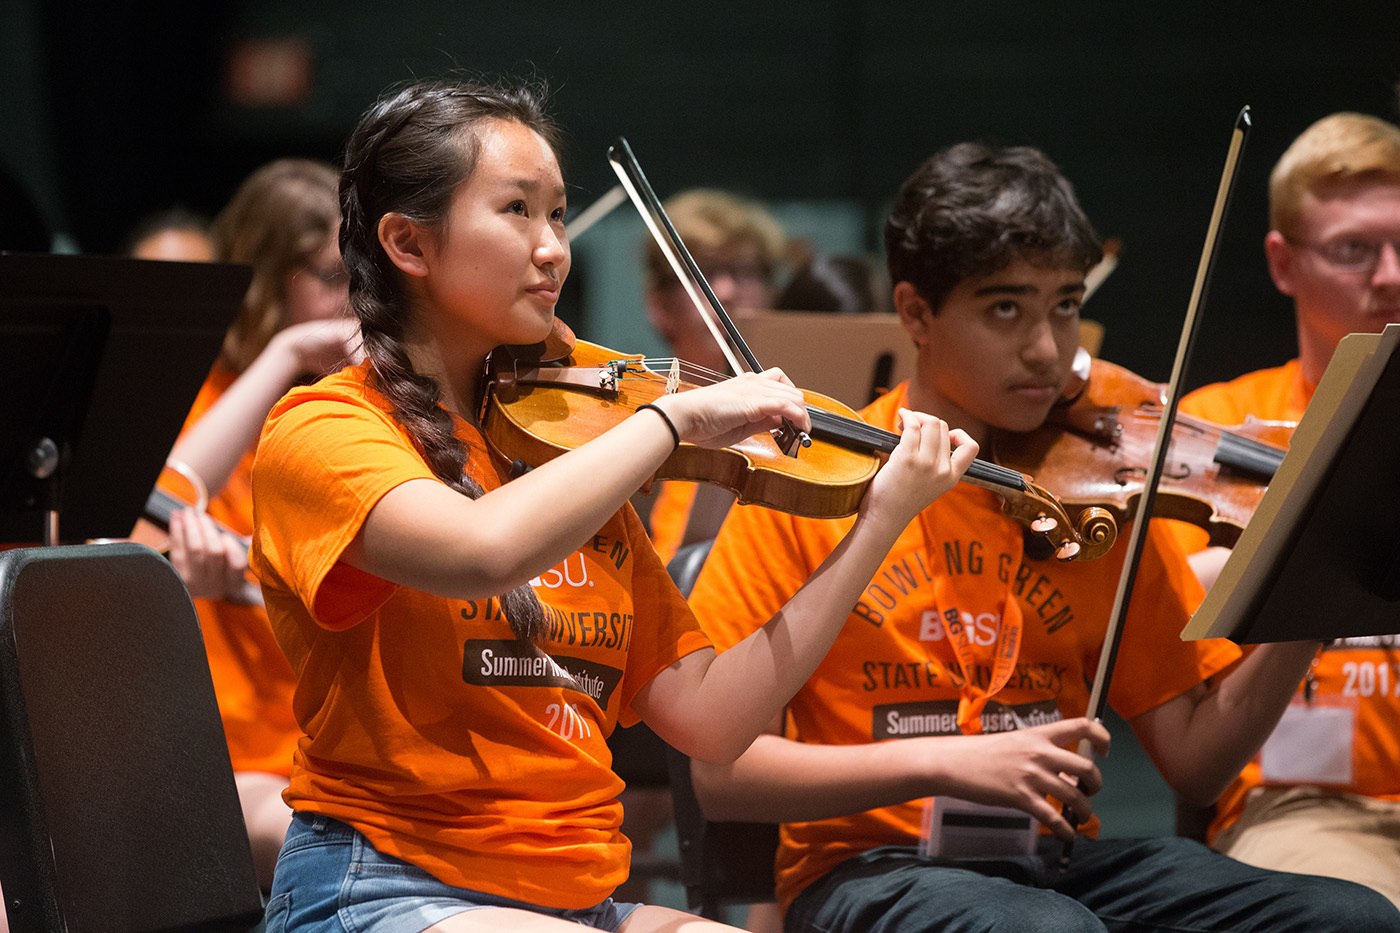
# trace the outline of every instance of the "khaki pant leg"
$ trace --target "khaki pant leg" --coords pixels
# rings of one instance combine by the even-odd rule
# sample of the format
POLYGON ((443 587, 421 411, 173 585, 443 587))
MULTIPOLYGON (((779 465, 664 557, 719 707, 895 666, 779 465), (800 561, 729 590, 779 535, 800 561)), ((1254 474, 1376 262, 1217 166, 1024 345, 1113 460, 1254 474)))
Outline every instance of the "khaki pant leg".
POLYGON ((1362 884, 1381 892, 1400 908, 1400 802, 1384 801, 1312 787, 1262 788, 1250 794, 1240 820, 1222 833, 1215 846, 1226 854, 1248 864, 1276 870, 1341 878, 1362 884))

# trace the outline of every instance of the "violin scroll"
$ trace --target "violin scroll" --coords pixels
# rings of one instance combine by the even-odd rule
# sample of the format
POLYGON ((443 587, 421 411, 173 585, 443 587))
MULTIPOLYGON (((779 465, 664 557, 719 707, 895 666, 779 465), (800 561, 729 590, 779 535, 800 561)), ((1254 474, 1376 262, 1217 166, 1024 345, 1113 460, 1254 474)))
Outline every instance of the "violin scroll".
POLYGON ((1027 477, 1023 477, 1025 489, 1018 495, 1008 495, 1005 489, 991 487, 973 480, 963 480, 992 489, 1002 497, 1004 514, 1043 537, 1052 547, 1055 558, 1062 561, 1096 559, 1109 551, 1117 537, 1117 521, 1108 510, 1094 506, 1084 508, 1073 520, 1056 497, 1027 477))

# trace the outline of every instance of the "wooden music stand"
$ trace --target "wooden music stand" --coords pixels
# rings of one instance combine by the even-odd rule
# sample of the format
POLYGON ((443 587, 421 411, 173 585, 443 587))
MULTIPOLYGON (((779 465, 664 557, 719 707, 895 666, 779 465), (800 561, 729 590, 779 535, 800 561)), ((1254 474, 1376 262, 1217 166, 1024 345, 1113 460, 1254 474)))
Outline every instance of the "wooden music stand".
POLYGON ((914 372, 916 348, 895 313, 842 314, 826 312, 741 310, 733 316, 757 356, 769 365, 781 367, 795 384, 836 399, 859 410, 914 372))
POLYGON ((73 542, 130 535, 251 279, 249 267, 209 263, 160 262, 98 256, 0 254, 0 543, 20 544, 73 542))
POLYGON ((1224 637, 1240 643, 1267 643, 1400 633, 1400 446, 1400 325, 1391 324, 1380 334, 1352 334, 1341 341, 1292 439, 1291 446, 1268 490, 1207 597, 1182 633, 1183 640, 1224 637))

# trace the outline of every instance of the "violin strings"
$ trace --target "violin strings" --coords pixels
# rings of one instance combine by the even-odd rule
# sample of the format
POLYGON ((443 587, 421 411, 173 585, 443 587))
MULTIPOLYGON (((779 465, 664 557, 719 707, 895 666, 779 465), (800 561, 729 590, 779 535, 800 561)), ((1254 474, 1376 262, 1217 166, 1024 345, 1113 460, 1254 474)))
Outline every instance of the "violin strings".
MULTIPOLYGON (((1286 451, 1277 446, 1192 416, 1178 414, 1177 424, 1196 432, 1191 440, 1210 442, 1214 444, 1211 454, 1213 461, 1222 465, 1252 473, 1266 480, 1272 477, 1280 465, 1286 451)), ((1145 411, 1135 409, 1131 414, 1135 420, 1156 424, 1161 417, 1149 408, 1145 411)))
MULTIPOLYGON (((891 453, 899 441, 899 435, 869 424, 859 419, 838 414, 813 406, 808 406, 814 434, 818 439, 855 446, 858 450, 891 453)), ((675 364, 687 382, 697 386, 711 384, 730 379, 731 375, 672 358, 643 358, 642 360, 626 362, 639 364, 648 370, 648 376, 661 377, 659 370, 667 371, 675 364)), ((981 460, 974 462, 968 472, 969 477, 1022 491, 1027 487, 1020 472, 981 460)), ((626 371, 621 378, 629 378, 626 371)))
MULTIPOLYGON (((810 405, 808 411, 812 420, 814 437, 831 442, 844 442, 862 450, 891 452, 898 443, 899 435, 866 423, 859 419, 841 415, 810 405)), ((1020 490, 1024 490, 1024 480, 1019 472, 984 461, 977 461, 969 472, 977 478, 1000 485, 1020 490)), ((696 385, 710 384, 730 379, 730 375, 686 362, 681 360, 679 367, 687 382, 696 385)), ((674 358, 646 358, 638 362, 650 369, 668 370, 674 362, 674 358)))
MULTIPOLYGON (((708 385, 731 378, 727 374, 681 360, 678 365, 679 371, 687 382, 698 385, 708 385)), ((675 358, 645 358, 638 361, 627 361, 631 363, 638 363, 660 376, 676 362, 675 358)))
MULTIPOLYGON (((1247 449, 1262 457, 1276 455, 1281 459, 1282 449, 1276 445, 1215 424, 1206 420, 1178 412, 1177 423, 1194 431, 1200 435, 1220 443, 1227 443, 1234 447, 1247 449)), ((1156 425, 1160 419, 1160 413, 1150 406, 1145 409, 1134 409, 1131 415, 1134 419, 1156 425)))

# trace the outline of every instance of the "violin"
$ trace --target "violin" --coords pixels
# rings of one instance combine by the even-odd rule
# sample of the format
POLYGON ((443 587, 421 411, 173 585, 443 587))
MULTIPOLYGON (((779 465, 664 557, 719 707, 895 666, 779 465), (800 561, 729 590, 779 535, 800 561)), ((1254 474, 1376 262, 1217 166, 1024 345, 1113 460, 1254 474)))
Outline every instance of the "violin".
MULTIPOLYGON (((1052 411, 1044 426, 1036 431, 1000 437, 995 440, 997 462, 1032 475, 1056 492, 1065 508, 1095 506, 1108 509, 1119 523, 1129 520, 1141 494, 1163 410, 1166 388, 1111 362, 1094 359, 1087 375, 1052 411)), ((1172 429, 1171 442, 1160 477, 1153 516, 1185 521, 1209 532, 1211 545, 1232 546, 1257 507, 1284 456, 1294 427, 1290 422, 1252 422, 1228 428, 1178 412, 1172 429)))
MULTIPOLYGON (((659 397, 727 376, 674 360, 661 363, 578 340, 566 349, 571 333, 561 324, 547 346, 505 347, 493 350, 480 423, 488 441, 504 458, 534 467, 597 436, 659 397)), ((713 483, 731 490, 741 503, 751 503, 802 516, 825 518, 852 514, 884 459, 898 443, 899 435, 867 425, 854 411, 834 398, 803 390, 812 423, 809 441, 795 457, 786 453, 780 441, 762 433, 727 448, 713 449, 682 443, 657 471, 655 478, 713 483)), ((1072 521, 1056 498, 1019 471, 976 459, 961 481, 994 491, 1002 498, 1004 514, 1046 539, 1060 560, 1097 557, 1108 551, 1116 537, 1117 525, 1106 509, 1086 508, 1072 521)))
MULTIPOLYGON (((170 519, 174 512, 191 506, 174 495, 156 487, 149 495, 143 509, 143 518, 161 532, 168 533, 170 528, 170 519)), ((219 532, 227 537, 246 554, 250 546, 248 539, 219 522, 214 523, 219 532)), ((168 551, 168 539, 162 544, 157 544, 148 539, 144 541, 163 553, 168 551)))
MULTIPOLYGON (((171 516, 175 511, 192 507, 203 512, 205 503, 201 494, 194 497, 197 501, 192 505, 179 496, 157 486, 150 493, 144 506, 142 518, 137 522, 128 539, 134 542, 147 545, 168 558, 170 554, 170 542, 169 535, 171 516)), ((246 579, 242 588, 223 596, 229 602, 242 605, 262 604, 262 596, 257 586, 246 579)), ((214 519, 215 528, 246 556, 250 546, 249 539, 214 519)))

